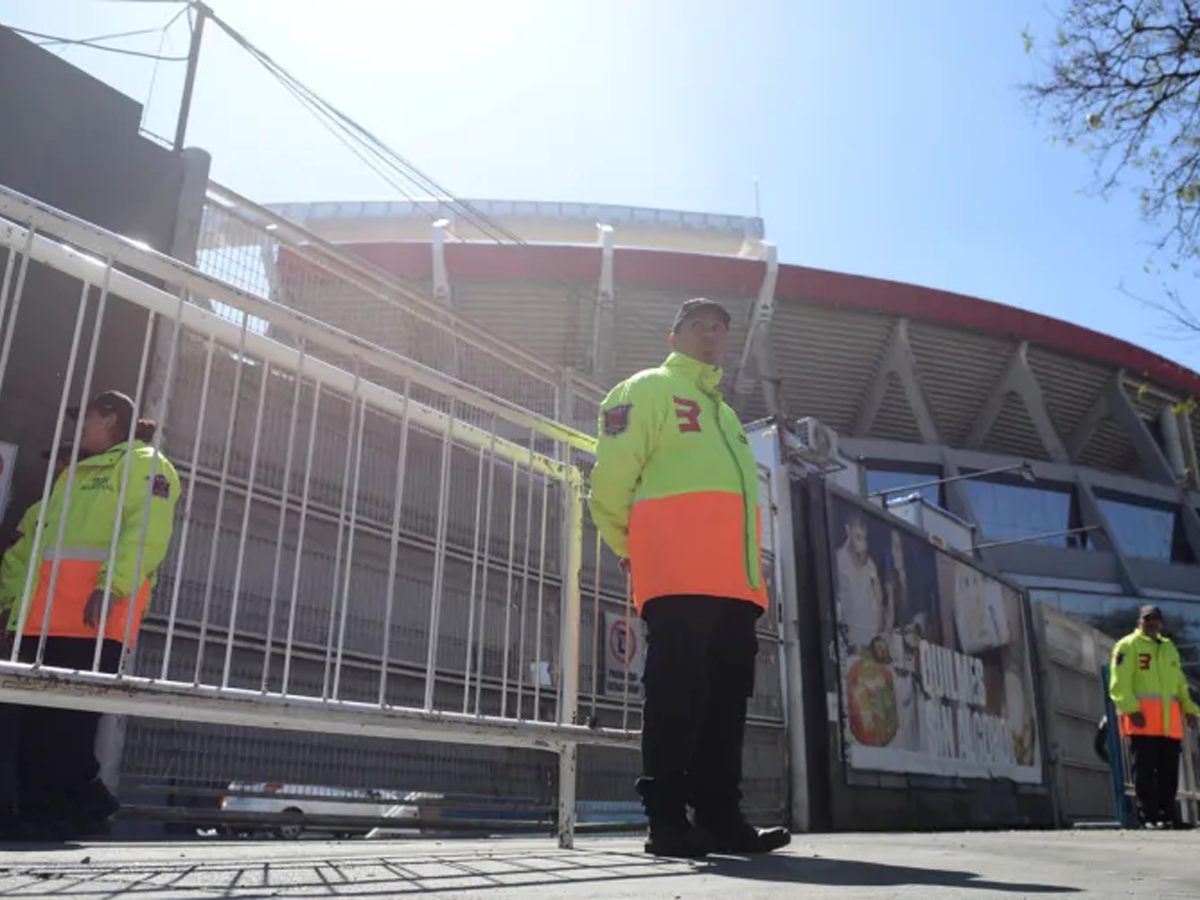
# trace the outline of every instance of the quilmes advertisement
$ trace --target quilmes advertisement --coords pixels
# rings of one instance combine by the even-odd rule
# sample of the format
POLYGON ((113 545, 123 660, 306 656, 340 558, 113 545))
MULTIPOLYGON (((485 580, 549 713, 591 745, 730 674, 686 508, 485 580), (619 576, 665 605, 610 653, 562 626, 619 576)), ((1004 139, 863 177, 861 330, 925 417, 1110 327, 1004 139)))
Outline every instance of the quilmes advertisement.
POLYGON ((855 769, 974 778, 1004 778, 1026 783, 1040 783, 1042 774, 1027 626, 1020 594, 918 536, 835 495, 831 499, 843 732, 849 765, 855 769))

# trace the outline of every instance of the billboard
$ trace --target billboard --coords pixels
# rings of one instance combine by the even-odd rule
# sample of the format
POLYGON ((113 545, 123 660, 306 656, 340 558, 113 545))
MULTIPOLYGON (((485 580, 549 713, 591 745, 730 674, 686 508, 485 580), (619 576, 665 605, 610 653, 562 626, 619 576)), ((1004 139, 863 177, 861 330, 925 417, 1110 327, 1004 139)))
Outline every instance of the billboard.
POLYGON ((831 494, 831 549, 834 560, 835 613, 841 699, 841 722, 847 763, 853 769, 1041 783, 1042 773, 1028 626, 1022 594, 912 532, 888 513, 875 513, 850 500, 831 494))

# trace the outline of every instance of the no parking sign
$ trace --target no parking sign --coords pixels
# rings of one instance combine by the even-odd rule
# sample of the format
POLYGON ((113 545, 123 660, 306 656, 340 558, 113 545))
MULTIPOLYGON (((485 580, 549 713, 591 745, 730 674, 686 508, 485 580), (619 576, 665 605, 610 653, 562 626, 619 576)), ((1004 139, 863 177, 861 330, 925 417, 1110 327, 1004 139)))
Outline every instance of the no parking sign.
POLYGON ((624 613, 604 612, 603 648, 605 667, 604 692, 611 697, 623 697, 626 689, 626 678, 628 678, 628 691, 631 698, 641 698, 641 679, 644 669, 646 649, 646 636, 644 624, 636 615, 630 615, 628 622, 624 613))

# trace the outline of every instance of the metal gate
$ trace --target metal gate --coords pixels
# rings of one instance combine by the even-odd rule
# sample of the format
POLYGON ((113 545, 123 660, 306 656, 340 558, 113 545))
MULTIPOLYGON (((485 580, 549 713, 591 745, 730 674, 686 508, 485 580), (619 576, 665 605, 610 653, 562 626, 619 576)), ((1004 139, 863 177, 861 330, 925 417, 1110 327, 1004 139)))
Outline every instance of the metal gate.
MULTIPOLYGON (((0 187, 0 249, 8 249, 0 292, 0 395, 13 342, 38 338, 22 332, 21 310, 39 301, 24 290, 30 269, 50 269, 71 280, 78 297, 70 346, 44 348, 62 360, 52 445, 80 432, 65 411, 103 388, 123 389, 164 424, 154 442, 184 480, 170 550, 159 569, 152 606, 133 660, 126 654, 117 673, 54 671, 40 662, 48 625, 20 640, 40 644, 36 661, 21 663, 19 646, 0 667, 0 699, 152 718, 318 733, 535 748, 559 754, 558 825, 561 844, 570 846, 574 830, 577 747, 628 749, 637 742, 628 713, 594 699, 591 723, 580 716, 580 686, 595 679, 597 636, 592 629, 599 603, 624 601, 582 515, 585 476, 576 463, 594 449, 592 438, 486 389, 487 373, 454 378, 377 345, 0 187), (96 354, 106 319, 125 306, 143 313, 144 329, 137 381, 130 385, 94 384, 96 354), (585 611, 581 584, 591 585, 592 609, 585 611)), ((127 468, 120 491, 144 491, 143 508, 150 498, 149 486, 129 483, 127 468)), ((38 522, 49 552, 58 553, 61 535, 44 535, 38 522)), ((48 499, 54 480, 47 470, 41 498, 48 499)))

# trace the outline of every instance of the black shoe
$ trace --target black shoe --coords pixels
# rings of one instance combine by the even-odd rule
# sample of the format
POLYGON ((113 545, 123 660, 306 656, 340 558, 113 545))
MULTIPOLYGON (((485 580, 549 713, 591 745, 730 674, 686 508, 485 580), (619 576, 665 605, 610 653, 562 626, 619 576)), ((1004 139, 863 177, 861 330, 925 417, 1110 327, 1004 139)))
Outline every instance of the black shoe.
POLYGON ((645 852, 654 856, 685 859, 699 859, 705 857, 711 849, 709 843, 703 834, 692 826, 685 818, 673 818, 666 820, 651 821, 648 838, 645 844, 645 852))
POLYGON ((70 809, 70 817, 80 834, 94 834, 103 832, 105 823, 120 810, 121 806, 119 802, 107 788, 101 779, 95 778, 78 795, 71 798, 70 809))
POLYGON ((741 817, 721 823, 713 822, 704 822, 701 827, 711 835, 711 852, 726 855, 758 855, 767 854, 788 846, 791 841, 791 836, 787 829, 780 827, 765 829, 758 829, 752 826, 741 817))

